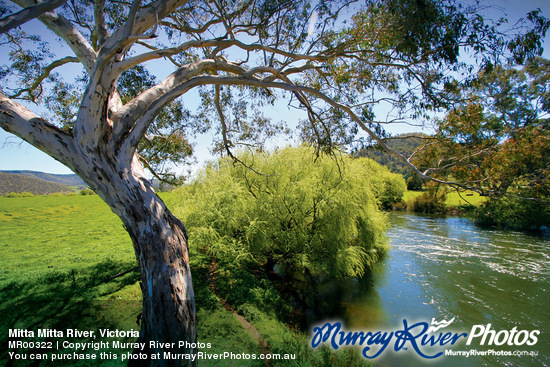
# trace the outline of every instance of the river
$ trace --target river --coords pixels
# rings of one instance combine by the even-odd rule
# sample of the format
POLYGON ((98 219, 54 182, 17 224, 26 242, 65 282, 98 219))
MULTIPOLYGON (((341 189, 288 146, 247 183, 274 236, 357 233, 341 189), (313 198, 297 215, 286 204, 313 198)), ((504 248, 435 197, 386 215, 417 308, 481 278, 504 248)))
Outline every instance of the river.
MULTIPOLYGON (((387 257, 376 266, 371 284, 344 300, 344 313, 342 317, 348 329, 361 330, 403 330, 403 318, 410 323, 424 321, 430 323, 434 317, 437 321, 455 319, 451 326, 437 332, 457 331, 470 334, 473 326, 491 324, 492 330, 539 330, 537 345, 508 346, 480 345, 481 338, 477 338, 467 347, 465 337, 453 346, 439 347, 439 350, 467 351, 473 349, 480 351, 513 351, 518 350, 539 353, 535 356, 443 356, 437 359, 435 365, 454 366, 547 366, 550 362, 550 265, 550 240, 517 232, 481 229, 468 220, 455 217, 434 217, 397 212, 390 214, 391 226, 388 232, 392 247, 387 257)), ((392 345, 376 360, 380 366, 415 366, 434 365, 411 351, 390 352, 392 345)))

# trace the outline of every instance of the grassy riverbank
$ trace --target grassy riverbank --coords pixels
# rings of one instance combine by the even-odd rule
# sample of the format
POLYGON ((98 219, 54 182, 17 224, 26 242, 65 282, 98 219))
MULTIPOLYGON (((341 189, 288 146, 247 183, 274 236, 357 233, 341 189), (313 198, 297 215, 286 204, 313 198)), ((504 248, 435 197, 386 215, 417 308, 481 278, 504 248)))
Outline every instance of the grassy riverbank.
MULTIPOLYGON (((45 196, 10 198, 0 197, 0 311, 5 316, 0 322, 0 366, 8 363, 8 330, 17 328, 31 330, 76 328, 80 330, 139 330, 137 320, 141 310, 141 295, 138 271, 120 274, 137 266, 132 244, 120 221, 98 196, 45 196)), ((234 264, 219 264, 213 280, 210 258, 193 253, 191 264, 198 311, 198 334, 200 342, 211 344, 211 348, 201 350, 210 353, 278 353, 296 354, 296 360, 280 362, 272 361, 270 365, 299 366, 364 365, 364 360, 351 350, 336 354, 324 349, 314 353, 308 348, 308 337, 304 333, 292 331, 277 315, 276 309, 290 309, 276 293, 276 289, 264 280, 255 279, 246 269, 237 269, 234 264), (252 324, 254 332, 245 327, 252 324), (241 302, 232 302, 239 297, 241 302)), ((234 365, 234 360, 201 361, 201 366, 213 366, 234 365)), ((257 360, 239 360, 239 366, 266 366, 257 360)), ((56 365, 95 365, 88 361, 72 361, 57 362, 56 365)), ((96 365, 126 365, 119 360, 99 361, 96 365)), ((118 353, 122 351, 110 348, 88 352, 118 353)), ((16 366, 35 365, 32 360, 16 362, 16 366)), ((91 338, 79 338, 80 343, 98 341, 91 338)), ((164 198, 170 204, 170 194, 164 194, 164 198)), ((133 338, 117 338, 122 341, 133 341, 133 338)), ((52 351, 42 350, 46 354, 52 351)))
MULTIPOLYGON (((472 191, 467 191, 459 193, 455 190, 447 192, 444 203, 445 209, 444 211, 450 213, 463 213, 474 208, 478 207, 484 203, 488 198, 481 196, 477 193, 472 191)), ((413 211, 414 201, 423 195, 427 191, 405 191, 403 198, 402 208, 413 211)))

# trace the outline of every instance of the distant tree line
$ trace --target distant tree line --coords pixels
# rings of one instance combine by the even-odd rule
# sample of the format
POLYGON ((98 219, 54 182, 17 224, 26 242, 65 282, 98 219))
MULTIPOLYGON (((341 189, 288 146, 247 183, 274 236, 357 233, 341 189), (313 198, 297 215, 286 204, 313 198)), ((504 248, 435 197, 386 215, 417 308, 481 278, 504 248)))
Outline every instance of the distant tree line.
MULTIPOLYGON (((387 151, 378 144, 373 144, 364 146, 354 151, 353 155, 357 157, 368 157, 388 168, 392 172, 400 174, 405 178, 408 190, 422 190, 423 179, 412 169, 404 163, 402 159, 387 151)), ((427 134, 410 133, 408 134, 400 134, 386 140, 387 146, 405 157, 409 157, 421 147, 428 136, 427 134)))

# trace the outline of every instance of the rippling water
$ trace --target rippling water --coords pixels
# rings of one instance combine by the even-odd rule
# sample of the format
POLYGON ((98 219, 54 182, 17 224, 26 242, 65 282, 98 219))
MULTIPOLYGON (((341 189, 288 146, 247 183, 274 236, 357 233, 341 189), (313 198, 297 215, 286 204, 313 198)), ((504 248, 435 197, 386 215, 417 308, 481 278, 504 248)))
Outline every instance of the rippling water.
MULTIPOLYGON (((449 366, 547 366, 550 362, 550 294, 550 240, 515 232, 481 229, 464 219, 451 217, 445 218, 422 216, 404 213, 391 213, 391 227, 388 233, 392 247, 388 257, 375 268, 374 284, 359 297, 348 300, 344 317, 349 328, 371 330, 376 327, 392 330, 402 325, 402 320, 430 322, 433 317, 437 320, 456 318, 451 328, 469 333, 473 325, 492 323, 493 330, 541 330, 536 346, 500 347, 481 346, 475 341, 467 347, 464 341, 452 347, 453 350, 490 350, 517 350, 538 351, 537 357, 446 357, 435 364, 449 366)), ((386 358, 380 361, 380 365, 399 366, 426 365, 426 360, 416 360, 405 353, 385 353, 386 358)))

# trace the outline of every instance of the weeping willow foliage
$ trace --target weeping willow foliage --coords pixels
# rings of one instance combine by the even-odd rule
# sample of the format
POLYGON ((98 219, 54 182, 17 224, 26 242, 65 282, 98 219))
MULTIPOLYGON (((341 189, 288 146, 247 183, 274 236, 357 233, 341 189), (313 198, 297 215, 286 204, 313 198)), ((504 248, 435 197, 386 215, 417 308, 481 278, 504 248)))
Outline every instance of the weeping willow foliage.
POLYGON ((221 260, 253 261, 272 268, 275 264, 281 269, 342 277, 360 277, 385 254, 388 248, 385 232, 387 221, 380 209, 381 200, 404 190, 405 183, 402 177, 389 172, 386 168, 367 158, 353 159, 345 154, 338 157, 315 156, 312 149, 302 147, 286 149, 272 153, 241 154, 240 159, 253 167, 254 171, 229 159, 222 159, 207 166, 192 183, 177 190, 175 212, 186 224, 190 237, 191 251, 205 251, 221 260))

